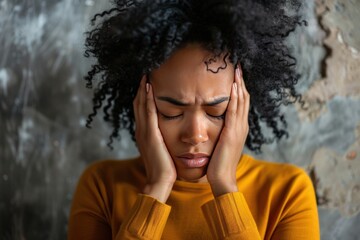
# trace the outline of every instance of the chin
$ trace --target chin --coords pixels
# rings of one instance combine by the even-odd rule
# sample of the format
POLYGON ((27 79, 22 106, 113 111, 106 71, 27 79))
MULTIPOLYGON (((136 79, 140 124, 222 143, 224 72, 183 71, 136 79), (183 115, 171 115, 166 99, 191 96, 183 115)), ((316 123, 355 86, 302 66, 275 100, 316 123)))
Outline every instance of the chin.
POLYGON ((182 171, 178 171, 177 173, 178 177, 179 180, 189 182, 207 182, 206 172, 206 168, 195 168, 193 169, 183 169, 182 171))

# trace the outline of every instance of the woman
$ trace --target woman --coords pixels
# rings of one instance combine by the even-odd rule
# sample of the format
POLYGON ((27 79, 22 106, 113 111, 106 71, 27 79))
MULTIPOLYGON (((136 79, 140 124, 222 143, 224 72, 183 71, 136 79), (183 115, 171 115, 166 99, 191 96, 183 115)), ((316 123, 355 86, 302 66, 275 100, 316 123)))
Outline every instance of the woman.
POLYGON ((94 95, 94 112, 89 117, 89 124, 100 108, 104 108, 105 120, 111 122, 114 128, 110 141, 117 137, 119 129, 127 128, 136 141, 141 156, 134 159, 120 161, 107 160, 94 163, 82 174, 74 198, 69 221, 69 239, 286 239, 319 239, 318 215, 314 191, 311 181, 304 171, 292 165, 264 162, 242 153, 245 143, 250 150, 260 151, 261 145, 286 136, 286 122, 279 110, 279 106, 301 98, 293 88, 299 78, 294 69, 294 61, 283 41, 299 22, 299 15, 287 16, 284 9, 286 1, 262 1, 246 0, 176 1, 172 0, 152 1, 118 1, 114 8, 97 16, 105 18, 101 24, 89 33, 86 41, 87 55, 95 56, 98 61, 86 77, 90 87, 96 75, 100 74, 102 79, 94 95), (265 123, 273 132, 273 139, 266 138, 262 131, 261 123, 265 123))

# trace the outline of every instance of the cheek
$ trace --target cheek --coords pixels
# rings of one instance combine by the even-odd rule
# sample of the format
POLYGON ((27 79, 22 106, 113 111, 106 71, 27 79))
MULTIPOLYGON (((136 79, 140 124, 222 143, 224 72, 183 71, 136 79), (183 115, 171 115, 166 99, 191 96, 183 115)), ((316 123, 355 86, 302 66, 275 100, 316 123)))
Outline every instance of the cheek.
POLYGON ((176 146, 176 142, 179 138, 179 124, 174 123, 174 121, 172 121, 162 120, 161 117, 158 117, 158 125, 164 141, 168 148, 171 148, 172 146, 176 146))
POLYGON ((221 132, 224 125, 223 120, 221 123, 213 124, 209 127, 208 133, 209 137, 213 143, 216 143, 217 142, 219 137, 220 137, 221 132))

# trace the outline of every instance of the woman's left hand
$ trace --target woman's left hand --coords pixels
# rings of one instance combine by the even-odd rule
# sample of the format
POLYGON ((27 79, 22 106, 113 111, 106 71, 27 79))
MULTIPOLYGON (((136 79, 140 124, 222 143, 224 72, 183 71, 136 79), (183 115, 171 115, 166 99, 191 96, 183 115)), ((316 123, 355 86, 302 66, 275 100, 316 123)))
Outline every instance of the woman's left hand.
POLYGON ((215 197, 231 192, 236 192, 238 191, 236 179, 236 171, 249 130, 248 119, 250 96, 245 87, 244 81, 242 76, 242 72, 239 65, 238 65, 235 72, 235 80, 232 87, 230 99, 225 117, 225 123, 211 158, 207 171, 207 179, 210 184, 215 197))

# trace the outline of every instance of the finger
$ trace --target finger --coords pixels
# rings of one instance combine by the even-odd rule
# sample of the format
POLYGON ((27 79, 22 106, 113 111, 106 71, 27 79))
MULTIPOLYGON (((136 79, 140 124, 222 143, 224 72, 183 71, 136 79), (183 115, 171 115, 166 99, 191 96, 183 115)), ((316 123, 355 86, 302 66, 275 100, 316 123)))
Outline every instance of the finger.
POLYGON ((242 89, 244 96, 244 114, 243 112, 244 120, 246 120, 247 122, 248 118, 249 111, 250 105, 250 95, 246 88, 244 79, 243 77, 241 78, 242 84, 242 89))
POLYGON ((242 118, 244 113, 244 96, 243 87, 243 83, 241 75, 241 69, 239 65, 237 66, 236 72, 235 81, 238 85, 239 86, 237 90, 238 98, 238 104, 237 111, 238 115, 242 118))
POLYGON ((231 93, 230 96, 230 100, 227 109, 225 119, 225 126, 227 127, 234 126, 234 125, 236 121, 237 109, 238 105, 237 107, 238 100, 236 99, 238 98, 237 91, 238 85, 235 81, 232 85, 231 93))
POLYGON ((146 105, 147 121, 149 128, 150 131, 153 131, 154 134, 158 128, 158 124, 157 109, 155 103, 153 91, 153 89, 150 83, 147 83, 148 93, 147 91, 146 100, 146 105))
POLYGON ((141 117, 143 117, 141 113, 145 109, 143 105, 144 105, 145 101, 144 98, 144 84, 146 80, 146 76, 144 74, 140 82, 137 93, 136 97, 133 103, 134 107, 134 112, 136 112, 138 122, 139 121, 144 118, 141 117))
POLYGON ((141 86, 143 85, 141 85, 143 81, 146 81, 146 77, 144 74, 141 80, 138 88, 137 93, 134 99, 133 104, 133 105, 138 104, 140 96, 141 90, 141 86))
POLYGON ((238 101, 242 102, 239 104, 239 114, 241 121, 243 129, 248 132, 249 127, 248 122, 248 118, 250 102, 250 96, 246 88, 245 83, 242 72, 242 71, 239 65, 239 70, 240 86, 241 90, 240 88, 241 93, 238 93, 242 95, 241 99, 238 101))
POLYGON ((142 78, 141 83, 140 81, 139 92, 139 104, 143 106, 145 105, 146 101, 146 91, 145 87, 146 83, 146 76, 145 74, 142 78))
POLYGON ((144 90, 145 92, 144 83, 146 82, 146 78, 144 74, 140 83, 136 97, 133 104, 134 110, 135 119, 136 125, 136 132, 138 132, 138 134, 142 134, 138 131, 143 131, 144 129, 145 124, 144 123, 144 114, 145 108, 144 104, 145 100, 144 94, 145 96, 144 90), (140 103, 143 102, 142 104, 140 103))
POLYGON ((138 118, 138 110, 139 100, 141 92, 141 83, 143 80, 144 76, 143 76, 140 82, 136 95, 133 101, 133 106, 135 118, 136 121, 138 118))

